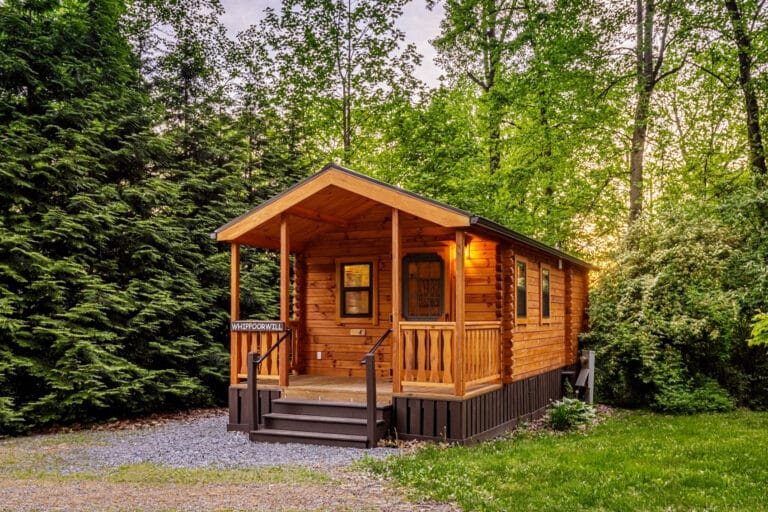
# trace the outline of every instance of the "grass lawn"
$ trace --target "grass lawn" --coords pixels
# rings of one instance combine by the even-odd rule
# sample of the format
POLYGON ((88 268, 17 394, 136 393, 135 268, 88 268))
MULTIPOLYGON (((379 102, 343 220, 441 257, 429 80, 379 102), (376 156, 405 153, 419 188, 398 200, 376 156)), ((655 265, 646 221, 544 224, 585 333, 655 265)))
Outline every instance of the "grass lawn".
POLYGON ((416 495, 442 501, 456 502, 465 510, 491 511, 592 510, 628 511, 645 510, 728 510, 751 511, 768 510, 768 413, 739 412, 688 416, 669 416, 643 412, 624 413, 609 419, 585 434, 518 433, 507 438, 470 447, 451 447, 429 446, 415 454, 366 463, 374 472, 392 477, 405 486, 411 487, 416 495))

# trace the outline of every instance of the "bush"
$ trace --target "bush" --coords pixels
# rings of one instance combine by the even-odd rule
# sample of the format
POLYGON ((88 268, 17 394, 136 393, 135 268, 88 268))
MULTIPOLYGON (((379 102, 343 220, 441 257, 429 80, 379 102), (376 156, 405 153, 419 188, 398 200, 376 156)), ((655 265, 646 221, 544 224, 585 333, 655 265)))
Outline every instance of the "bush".
POLYGON ((698 386, 686 383, 678 383, 662 387, 656 395, 652 408, 658 411, 679 414, 692 414, 708 412, 725 412, 735 409, 734 401, 730 396, 716 381, 706 380, 698 386))
POLYGON ((574 398, 564 398, 560 400, 552 403, 549 409, 549 424, 554 430, 563 431, 567 431, 588 423, 596 416, 595 408, 591 405, 574 398))
POLYGON ((732 355, 748 345, 744 336, 745 316, 740 288, 731 283, 735 271, 733 262, 744 254, 745 239, 733 226, 704 215, 699 209, 689 208, 638 220, 627 235, 623 249, 616 256, 616 265, 603 273, 590 297, 591 332, 583 337, 583 346, 595 349, 597 360, 596 387, 603 401, 630 407, 652 407, 665 411, 687 412, 729 409, 734 405, 729 395, 739 397, 743 404, 749 393, 747 376, 732 355))

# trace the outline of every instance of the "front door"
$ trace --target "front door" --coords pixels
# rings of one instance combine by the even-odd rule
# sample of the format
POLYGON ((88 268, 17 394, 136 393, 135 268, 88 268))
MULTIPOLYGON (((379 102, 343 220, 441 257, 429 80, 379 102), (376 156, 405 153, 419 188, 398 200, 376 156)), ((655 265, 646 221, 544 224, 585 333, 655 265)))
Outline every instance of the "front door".
POLYGON ((402 309, 404 319, 408 321, 438 321, 443 319, 445 312, 445 263, 438 253, 415 253, 406 255, 403 259, 403 300, 402 309))

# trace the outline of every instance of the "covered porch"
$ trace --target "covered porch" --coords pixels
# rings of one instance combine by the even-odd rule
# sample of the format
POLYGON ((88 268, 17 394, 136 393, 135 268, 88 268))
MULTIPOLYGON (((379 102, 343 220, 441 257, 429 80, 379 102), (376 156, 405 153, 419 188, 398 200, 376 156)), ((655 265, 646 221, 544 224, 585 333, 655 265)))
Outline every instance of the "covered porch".
MULTIPOLYGON (((317 380, 314 386, 319 399, 339 393, 332 385, 363 384, 366 368, 362 362, 367 353, 374 357, 378 392, 382 397, 423 395, 459 399, 502 384, 503 339, 500 265, 497 243, 469 229, 471 221, 467 214, 332 166, 217 231, 216 238, 231 243, 231 385, 238 386, 247 381, 249 353, 258 353, 261 359, 257 369, 258 378, 289 393, 309 377, 334 377, 329 380, 317 380), (244 320, 240 319, 241 245, 279 250, 280 260, 280 319, 244 320)), ((349 393, 350 400, 361 394, 349 393)))

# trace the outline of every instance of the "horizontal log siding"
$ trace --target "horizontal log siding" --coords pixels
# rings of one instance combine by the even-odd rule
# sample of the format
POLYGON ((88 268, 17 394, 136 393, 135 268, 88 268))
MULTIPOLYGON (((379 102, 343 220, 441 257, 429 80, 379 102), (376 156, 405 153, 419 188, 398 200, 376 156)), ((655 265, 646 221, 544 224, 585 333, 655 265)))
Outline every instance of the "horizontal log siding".
POLYGON ((466 321, 499 321, 499 316, 497 297, 498 293, 497 284, 497 264, 496 243, 472 237, 465 251, 466 256, 464 265, 465 273, 465 313, 466 321))
POLYGON ((521 421, 530 421, 543 415, 550 401, 562 398, 562 371, 566 368, 560 368, 504 385, 499 389, 464 400, 457 399, 453 400, 404 396, 393 397, 395 435, 401 439, 416 439, 465 443, 489 438, 513 428, 521 421))
POLYGON ((516 381, 558 368, 570 363, 577 348, 576 336, 581 330, 582 324, 574 325, 569 318, 576 300, 586 301, 586 294, 568 295, 567 274, 570 265, 566 262, 562 262, 563 269, 559 268, 560 264, 557 258, 518 244, 513 244, 502 251, 502 268, 503 290, 509 309, 505 315, 503 327, 504 331, 512 335, 512 348, 503 345, 504 366, 511 372, 505 376, 505 381, 516 381), (516 314, 516 278, 514 274, 517 260, 525 261, 527 268, 527 315, 525 319, 517 319, 516 314), (550 272, 550 318, 542 318, 541 303, 541 268, 548 268, 550 272))
POLYGON ((568 304, 569 308, 567 336, 565 345, 566 355, 566 363, 571 364, 577 362, 579 349, 578 344, 578 335, 587 329, 588 321, 587 314, 589 279, 588 272, 575 266, 569 266, 570 280, 568 304))
MULTIPOLYGON (((303 252, 303 259, 306 266, 306 293, 299 308, 305 315, 302 324, 306 332, 298 351, 303 373, 318 375, 364 377, 365 370, 360 363, 361 358, 391 324, 392 303, 391 256, 391 209, 378 205, 370 209, 345 228, 337 227, 307 244, 303 252), (374 301, 378 301, 378 317, 374 323, 369 319, 337 318, 337 292, 336 259, 359 257, 361 261, 377 260, 378 286, 374 291, 374 301), (350 334, 351 329, 366 329, 364 336, 350 334), (317 360, 317 352, 321 352, 323 359, 317 360)), ((454 236, 453 231, 430 223, 409 215, 401 215, 401 236, 403 249, 408 250, 426 247, 436 248, 445 247, 454 236)), ((377 373, 379 377, 389 377, 392 363, 392 341, 391 336, 376 353, 377 373)), ((446 269, 450 268, 450 262, 445 261, 446 269)))

